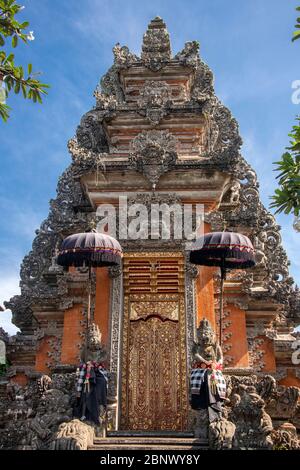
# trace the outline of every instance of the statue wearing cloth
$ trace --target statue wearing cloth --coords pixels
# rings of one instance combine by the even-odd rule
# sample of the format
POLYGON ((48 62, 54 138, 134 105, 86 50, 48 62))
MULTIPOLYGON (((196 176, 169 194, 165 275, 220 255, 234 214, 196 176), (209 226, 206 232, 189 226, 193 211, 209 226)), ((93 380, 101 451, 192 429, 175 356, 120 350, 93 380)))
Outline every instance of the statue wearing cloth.
POLYGON ((221 348, 216 339, 215 333, 208 320, 204 318, 200 322, 197 332, 197 342, 195 342, 192 351, 192 357, 193 359, 190 382, 190 403, 192 408, 196 410, 208 410, 209 423, 221 418, 222 404, 226 395, 226 384, 222 372, 223 356, 221 348))

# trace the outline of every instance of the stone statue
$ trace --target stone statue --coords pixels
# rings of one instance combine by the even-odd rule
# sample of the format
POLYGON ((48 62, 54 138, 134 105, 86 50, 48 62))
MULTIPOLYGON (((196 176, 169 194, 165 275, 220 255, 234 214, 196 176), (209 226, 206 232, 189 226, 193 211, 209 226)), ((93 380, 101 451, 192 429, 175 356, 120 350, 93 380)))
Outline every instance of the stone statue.
POLYGON ((88 360, 93 361, 100 362, 105 361, 107 357, 107 353, 105 349, 103 347, 101 341, 102 335, 100 330, 98 326, 93 322, 89 325, 88 334, 88 341, 87 348, 88 360))
POLYGON ((254 448, 267 449, 271 449, 273 444, 271 433, 273 430, 272 420, 265 410, 265 402, 256 391, 255 387, 247 386, 240 386, 238 394, 233 394, 231 401, 232 409, 230 415, 230 419, 236 424, 236 430, 234 438, 234 446, 237 448, 243 448, 250 449, 254 448))
POLYGON ((231 448, 236 426, 224 416, 222 406, 225 399, 226 386, 221 390, 220 382, 223 381, 225 386, 225 381, 221 371, 223 360, 223 356, 221 348, 217 341, 215 333, 209 321, 205 318, 200 321, 197 331, 197 342, 195 342, 192 351, 193 367, 191 379, 191 405, 193 409, 194 424, 193 424, 195 437, 204 439, 208 439, 210 448, 218 449, 227 448, 231 448), (192 377, 198 374, 202 382, 199 391, 199 399, 196 394, 197 390, 193 391, 193 381, 192 377), (205 392, 207 386, 207 396, 205 399, 205 392), (204 369, 208 369, 207 373, 204 369))
POLYGON ((38 388, 41 395, 49 389, 51 385, 52 381, 52 379, 47 375, 43 374, 38 380, 38 388))
POLYGON ((221 348, 217 341, 215 333, 211 326, 210 322, 205 318, 200 321, 199 326, 197 330, 197 343, 195 341, 192 349, 192 353, 193 361, 198 363, 202 363, 206 366, 209 366, 213 363, 223 364, 223 356, 221 348))

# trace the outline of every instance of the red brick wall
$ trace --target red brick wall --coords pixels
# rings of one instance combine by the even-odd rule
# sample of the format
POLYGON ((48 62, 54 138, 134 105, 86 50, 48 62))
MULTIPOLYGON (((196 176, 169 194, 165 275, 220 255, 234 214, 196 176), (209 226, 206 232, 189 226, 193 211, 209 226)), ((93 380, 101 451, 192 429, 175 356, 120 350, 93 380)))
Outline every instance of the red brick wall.
POLYGON ((62 341, 61 364, 78 364, 78 358, 79 352, 78 344, 82 344, 85 338, 80 336, 80 332, 84 332, 84 325, 80 325, 80 321, 84 320, 84 317, 82 313, 82 305, 76 304, 71 308, 65 311, 64 318, 63 337, 62 341))

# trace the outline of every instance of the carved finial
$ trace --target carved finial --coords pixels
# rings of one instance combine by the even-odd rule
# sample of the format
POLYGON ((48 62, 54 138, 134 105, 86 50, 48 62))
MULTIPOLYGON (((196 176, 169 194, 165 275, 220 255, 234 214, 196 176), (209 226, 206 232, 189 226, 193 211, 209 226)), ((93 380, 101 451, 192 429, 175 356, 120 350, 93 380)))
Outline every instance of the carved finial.
POLYGON ((148 28, 146 32, 143 37, 142 52, 141 57, 144 62, 146 66, 155 71, 159 70, 164 64, 171 59, 171 50, 169 34, 166 28, 165 24, 161 18, 157 16, 149 23, 148 28))

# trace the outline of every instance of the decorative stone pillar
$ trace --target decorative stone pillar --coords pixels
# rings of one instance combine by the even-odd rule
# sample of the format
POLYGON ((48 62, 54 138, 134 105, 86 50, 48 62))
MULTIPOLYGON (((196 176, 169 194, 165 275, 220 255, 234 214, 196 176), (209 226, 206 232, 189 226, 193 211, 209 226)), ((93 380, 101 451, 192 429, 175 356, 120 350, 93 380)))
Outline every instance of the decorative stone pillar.
POLYGON ((189 369, 191 362, 191 353, 194 342, 196 338, 196 321, 197 307, 196 302, 195 281, 198 275, 198 267, 192 264, 188 260, 188 255, 186 255, 185 264, 185 293, 186 315, 187 349, 187 364, 189 369))
POLYGON ((121 375, 121 360, 122 342, 121 344, 122 332, 123 304, 123 284, 122 267, 118 266, 109 268, 109 275, 112 281, 111 283, 110 302, 110 335, 108 343, 109 357, 109 368, 110 372, 109 377, 109 386, 108 395, 110 403, 108 412, 110 428, 118 430, 120 410, 121 375))

